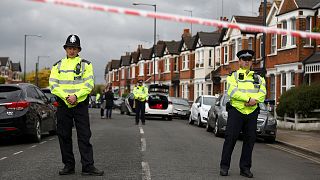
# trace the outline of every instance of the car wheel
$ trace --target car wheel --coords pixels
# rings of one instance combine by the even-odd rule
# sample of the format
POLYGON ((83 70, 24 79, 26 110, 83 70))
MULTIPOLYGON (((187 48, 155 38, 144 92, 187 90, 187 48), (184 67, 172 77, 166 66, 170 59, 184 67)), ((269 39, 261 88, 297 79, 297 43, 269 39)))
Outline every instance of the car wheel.
POLYGON ((212 132, 213 130, 214 129, 210 126, 209 122, 207 122, 206 127, 206 131, 208 132, 212 132))
POLYGON ((172 121, 172 116, 168 116, 167 119, 170 121, 172 121))
POLYGON ((215 122, 214 133, 216 137, 220 137, 221 135, 219 129, 219 125, 218 120, 217 118, 215 122))
POLYGON ((190 125, 194 124, 194 120, 192 120, 192 115, 190 113, 189 120, 189 124, 192 124, 190 125))
POLYGON ((198 116, 197 123, 198 127, 202 127, 203 123, 202 125, 201 119, 201 116, 199 114, 198 116))
POLYGON ((121 110, 120 113, 123 114, 124 114, 124 111, 121 110))
POLYGON ((34 126, 32 130, 31 139, 32 142, 37 142, 37 143, 41 141, 41 127, 40 120, 37 116, 34 122, 34 126))

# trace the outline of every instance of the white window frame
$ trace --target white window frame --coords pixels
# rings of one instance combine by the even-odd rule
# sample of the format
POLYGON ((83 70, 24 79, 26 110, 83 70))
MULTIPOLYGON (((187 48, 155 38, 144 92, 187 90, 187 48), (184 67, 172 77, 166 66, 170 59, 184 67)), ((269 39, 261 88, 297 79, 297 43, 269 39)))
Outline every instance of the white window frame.
POLYGON ((276 84, 276 79, 274 74, 271 74, 270 77, 270 98, 271 100, 275 100, 276 90, 275 88, 276 84))
POLYGON ((140 62, 139 65, 139 76, 144 76, 144 62, 140 62))
POLYGON ((205 67, 204 66, 204 50, 203 48, 200 52, 200 59, 199 68, 205 67))
POLYGON ((167 72, 165 73, 170 72, 170 58, 168 57, 166 57, 164 61, 166 62, 164 64, 165 68, 165 72, 167 72))
POLYGON ((290 88, 289 86, 290 89, 294 87, 295 87, 295 72, 294 71, 290 71, 290 75, 289 73, 290 77, 290 88))
POLYGON ((182 93, 181 91, 182 98, 185 98, 184 93, 184 84, 181 84, 181 89, 182 93))
POLYGON ((133 66, 132 69, 131 74, 131 78, 134 79, 135 77, 135 68, 137 67, 133 66))
POLYGON ((207 93, 208 95, 212 95, 212 84, 207 84, 207 93))
MULTIPOLYGON (((306 19, 306 30, 304 31, 308 32, 311 32, 312 26, 312 17, 311 16, 307 16, 306 19)), ((311 46, 311 42, 312 42, 311 38, 305 38, 305 46, 310 47, 311 46)))
POLYGON ((125 73, 124 68, 122 68, 121 71, 121 79, 124 79, 125 73))
POLYGON ((282 95, 285 91, 286 93, 287 87, 287 76, 286 78, 287 74, 285 72, 281 72, 281 84, 280 85, 281 89, 281 93, 282 95))
POLYGON ((228 53, 228 45, 224 45, 226 46, 223 46, 224 50, 224 63, 225 65, 230 63, 229 62, 228 56, 229 58, 228 53))
POLYGON ((185 97, 186 99, 190 98, 188 96, 189 93, 188 84, 185 84, 185 95, 186 93, 185 97))
MULTIPOLYGON (((287 34, 281 34, 281 48, 285 48, 287 46, 288 40, 287 34)), ((288 26, 288 22, 286 21, 282 21, 281 24, 282 29, 287 30, 288 26), (286 27, 283 26, 286 25, 286 27)))
POLYGON ((249 37, 248 40, 248 48, 249 50, 253 50, 253 37, 249 37))
POLYGON ((181 70, 188 70, 189 68, 188 69, 189 61, 189 54, 183 54, 182 56, 183 60, 182 58, 182 63, 183 69, 181 70))
POLYGON ((236 57, 236 40, 234 39, 230 41, 232 42, 230 44, 231 52, 231 61, 235 61, 236 57))
POLYGON ((179 71, 179 61, 178 57, 174 57, 174 71, 177 71, 175 72, 179 71))
MULTIPOLYGON (((294 18, 292 18, 290 22, 291 24, 291 30, 296 30, 297 29, 296 26, 296 19, 294 18)), ((295 36, 291 36, 291 46, 295 46, 297 42, 296 43, 297 39, 295 36)))
POLYGON ((271 34, 271 40, 270 47, 271 45, 270 50, 270 54, 276 54, 277 50, 277 34, 271 34))
POLYGON ((213 58, 211 57, 214 57, 214 51, 210 49, 209 52, 208 66, 211 67, 213 67, 212 60, 213 58))
POLYGON ((238 53, 241 49, 242 51, 242 38, 241 37, 237 39, 237 51, 238 53))
POLYGON ((116 81, 119 81, 119 70, 117 70, 116 73, 116 81))
POLYGON ((221 65, 221 50, 222 49, 218 48, 216 50, 216 63, 215 61, 216 64, 214 65, 219 66, 221 65))

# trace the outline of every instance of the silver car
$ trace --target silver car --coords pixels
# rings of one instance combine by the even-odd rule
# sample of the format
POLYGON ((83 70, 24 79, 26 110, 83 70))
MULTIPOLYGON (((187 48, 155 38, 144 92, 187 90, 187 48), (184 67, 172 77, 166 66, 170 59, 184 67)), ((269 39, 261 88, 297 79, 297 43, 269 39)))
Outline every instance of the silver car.
MULTIPOLYGON (((206 126, 206 129, 208 132, 213 131, 216 136, 223 136, 225 132, 227 124, 228 113, 226 109, 226 105, 229 100, 229 96, 226 94, 222 94, 224 95, 220 95, 216 102, 217 103, 213 106, 212 106, 208 113, 208 122, 206 126)), ((259 103, 260 111, 257 122, 257 133, 258 137, 263 138, 266 142, 273 143, 275 140, 276 136, 277 128, 276 129, 277 124, 276 120, 273 115, 269 112, 265 103, 259 103)))

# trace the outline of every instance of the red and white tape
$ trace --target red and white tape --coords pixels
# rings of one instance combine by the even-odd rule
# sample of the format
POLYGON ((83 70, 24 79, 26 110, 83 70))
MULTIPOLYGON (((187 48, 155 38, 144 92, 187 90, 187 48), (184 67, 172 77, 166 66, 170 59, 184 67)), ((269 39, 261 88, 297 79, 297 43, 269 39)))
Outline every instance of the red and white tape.
POLYGON ((307 32, 301 31, 295 31, 289 30, 270 27, 260 26, 248 24, 236 23, 231 23, 223 21, 206 19, 201 18, 189 17, 171 14, 165 13, 157 13, 150 11, 139 10, 106 5, 101 5, 94 3, 77 2, 64 0, 30 0, 30 1, 46 3, 52 3, 52 4, 78 8, 91 10, 103 12, 107 12, 121 14, 153 18, 170 21, 181 22, 186 23, 190 23, 221 28, 228 28, 237 29, 248 32, 265 33, 287 35, 298 37, 316 39, 320 39, 320 33, 307 32))

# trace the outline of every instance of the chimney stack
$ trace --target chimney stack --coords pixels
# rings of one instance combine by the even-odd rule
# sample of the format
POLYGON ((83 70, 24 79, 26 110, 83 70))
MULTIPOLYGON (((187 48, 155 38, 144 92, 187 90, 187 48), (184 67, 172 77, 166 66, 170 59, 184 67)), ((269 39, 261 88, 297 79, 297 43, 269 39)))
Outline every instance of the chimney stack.
POLYGON ((184 29, 182 36, 183 37, 191 37, 190 29, 184 29))

